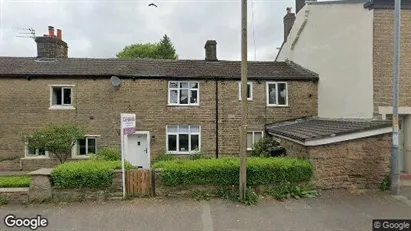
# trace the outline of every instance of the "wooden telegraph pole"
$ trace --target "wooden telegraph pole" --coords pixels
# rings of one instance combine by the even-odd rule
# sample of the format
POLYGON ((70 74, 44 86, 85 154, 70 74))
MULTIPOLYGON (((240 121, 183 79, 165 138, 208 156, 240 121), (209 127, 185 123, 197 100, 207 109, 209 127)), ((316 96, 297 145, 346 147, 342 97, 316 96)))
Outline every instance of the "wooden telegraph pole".
POLYGON ((239 183, 240 200, 243 201, 246 199, 246 192, 247 188, 246 183, 246 177, 247 161, 246 154, 247 132, 247 102, 248 104, 247 95, 247 77, 248 73, 247 56, 247 0, 242 0, 241 15, 241 103, 241 113, 240 142, 240 162, 241 160, 240 169, 240 185, 239 183))

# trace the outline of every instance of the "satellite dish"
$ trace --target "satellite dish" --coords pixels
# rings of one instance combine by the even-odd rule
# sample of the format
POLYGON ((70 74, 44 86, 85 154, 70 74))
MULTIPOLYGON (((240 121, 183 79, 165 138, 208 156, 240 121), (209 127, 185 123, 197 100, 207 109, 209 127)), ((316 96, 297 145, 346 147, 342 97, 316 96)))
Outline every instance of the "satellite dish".
POLYGON ((111 82, 114 87, 116 87, 120 86, 121 82, 121 81, 118 77, 114 76, 111 77, 111 82))

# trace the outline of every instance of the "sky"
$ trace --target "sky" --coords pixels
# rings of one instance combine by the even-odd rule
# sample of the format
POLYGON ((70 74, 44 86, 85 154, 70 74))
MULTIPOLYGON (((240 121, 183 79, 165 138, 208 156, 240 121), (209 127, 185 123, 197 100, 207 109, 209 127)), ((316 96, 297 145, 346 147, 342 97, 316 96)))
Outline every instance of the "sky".
MULTIPOLYGON (((20 29, 33 28, 38 36, 48 33, 48 26, 53 26, 57 29, 62 29, 63 40, 68 43, 68 57, 89 58, 112 58, 127 45, 138 43, 158 42, 165 33, 170 37, 176 49, 180 59, 204 59, 204 45, 207 40, 217 40, 217 59, 222 60, 241 60, 241 0, 152 0, 146 1, 138 0, 5 0, 0 0, 0 56, 13 56, 36 57, 36 45, 33 39, 17 37, 20 33, 28 32, 20 29), (147 6, 152 2, 156 4, 158 8, 147 6)), ((248 0, 248 60, 273 61, 283 40, 283 19, 287 7, 292 7, 294 13, 295 5, 295 0, 248 0)))

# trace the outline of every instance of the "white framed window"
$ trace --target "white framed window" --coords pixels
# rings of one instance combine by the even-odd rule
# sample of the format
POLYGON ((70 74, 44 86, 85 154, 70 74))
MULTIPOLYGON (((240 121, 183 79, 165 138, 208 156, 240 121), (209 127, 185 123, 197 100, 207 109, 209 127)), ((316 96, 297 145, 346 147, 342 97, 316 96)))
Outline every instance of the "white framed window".
POLYGON ((247 134, 247 150, 253 150, 254 146, 254 144, 261 140, 263 137, 263 132, 261 131, 248 131, 247 134))
POLYGON ((181 125, 179 126, 173 125, 166 127, 166 149, 168 153, 177 154, 191 154, 200 151, 201 143, 201 126, 185 125, 181 125))
POLYGON ((50 87, 50 109, 75 109, 72 105, 73 99, 72 100, 73 94, 73 89, 74 85, 62 85, 59 84, 55 85, 49 85, 50 87))
POLYGON ((194 106, 198 106, 199 104, 200 97, 199 92, 200 94, 199 87, 199 82, 187 81, 169 81, 168 84, 168 104, 171 105, 194 106))
POLYGON ((48 158, 49 156, 49 152, 44 149, 37 149, 31 148, 28 146, 28 142, 25 142, 25 157, 34 158, 48 158))
POLYGON ((73 157, 87 157, 91 154, 96 154, 97 152, 97 136, 86 136, 82 139, 77 140, 75 145, 74 148, 73 157))
MULTIPOLYGON (((247 100, 251 101, 252 99, 253 101, 253 84, 252 82, 248 82, 247 85, 247 100)), ((242 83, 240 82, 237 84, 239 85, 238 90, 239 88, 239 100, 241 100, 241 95, 242 83)))
POLYGON ((287 82, 267 82, 266 85, 267 105, 268 106, 288 106, 288 89, 287 82))

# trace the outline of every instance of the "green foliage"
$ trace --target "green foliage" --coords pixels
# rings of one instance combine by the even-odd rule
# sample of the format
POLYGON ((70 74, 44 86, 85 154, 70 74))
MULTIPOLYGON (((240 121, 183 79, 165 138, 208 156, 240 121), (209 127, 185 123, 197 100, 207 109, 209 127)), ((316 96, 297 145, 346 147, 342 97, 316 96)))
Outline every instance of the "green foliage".
POLYGON ((195 200, 199 201, 206 200, 208 201, 210 198, 210 194, 207 193, 202 191, 194 191, 193 193, 192 191, 192 196, 195 200))
POLYGON ((391 186, 391 179, 389 175, 385 177, 382 181, 380 185, 380 189, 381 191, 385 191, 390 190, 391 186))
POLYGON ((318 196, 318 192, 315 189, 313 185, 309 184, 303 185, 299 185, 295 183, 288 182, 284 182, 282 183, 281 183, 276 187, 267 191, 266 193, 275 197, 276 199, 281 200, 295 198, 293 199, 308 198, 314 198, 318 196))
MULTIPOLYGON (((68 162, 60 165, 53 170, 51 175, 55 187, 60 188, 96 188, 107 187, 111 185, 112 183, 114 171, 116 169, 121 169, 121 161, 108 161, 88 160, 80 161, 68 162)), ((128 163, 124 164, 127 170, 133 167, 128 163)))
POLYGON ((2 206, 8 204, 8 202, 7 198, 1 197, 0 198, 0 206, 2 206))
POLYGON ((167 161, 173 160, 177 158, 171 154, 167 153, 163 153, 159 155, 158 155, 154 162, 167 161))
POLYGON ((76 141, 84 137, 84 129, 80 127, 73 125, 64 124, 60 125, 54 124, 49 124, 49 125, 41 129, 36 130, 31 136, 25 137, 23 139, 28 142, 28 147, 31 149, 43 149, 48 151, 56 156, 60 163, 64 163, 68 158, 71 154, 72 149, 76 141))
POLYGON ((191 154, 189 157, 190 160, 205 159, 212 159, 209 157, 205 156, 205 155, 202 151, 198 151, 198 152, 191 154))
POLYGON ((117 58, 141 58, 164 59, 177 59, 178 57, 175 49, 172 43, 170 38, 165 34, 162 39, 157 43, 144 43, 146 44, 138 43, 127 46, 121 51, 117 54, 117 58))
MULTIPOLYGON (((227 157, 218 159, 205 159, 191 160, 183 159, 168 161, 161 161, 154 164, 153 168, 158 169, 162 169, 161 176, 166 185, 193 185, 214 184, 231 185, 238 184, 240 164, 239 158, 235 157, 227 157)), ((297 182, 306 181, 310 179, 313 173, 313 167, 311 163, 305 160, 293 158, 265 158, 249 157, 247 161, 247 185, 268 185, 286 181, 293 182, 297 182)))
MULTIPOLYGON (((228 199, 234 202, 241 202, 240 199, 238 186, 233 185, 229 186, 225 185, 221 185, 218 189, 216 195, 216 196, 221 198, 224 199, 228 199)), ((257 204, 260 198, 260 196, 256 193, 254 189, 250 187, 249 186, 246 192, 246 197, 244 201, 242 202, 246 205, 250 205, 257 204)))
POLYGON ((176 53, 176 49, 174 47, 173 43, 172 43, 170 38, 165 34, 159 43, 157 47, 157 57, 163 59, 177 59, 178 57, 176 53))
POLYGON ((280 146, 278 145, 280 144, 271 138, 267 137, 265 137, 258 142, 254 144, 253 150, 251 154, 252 156, 263 157, 270 157, 268 150, 272 148, 280 146))
POLYGON ((111 161, 121 160, 121 154, 119 150, 111 148, 105 148, 98 152, 98 155, 96 155, 96 159, 98 160, 111 161))
POLYGON ((31 179, 30 176, 1 176, 0 179, 0 188, 12 188, 25 187, 29 187, 31 179))

